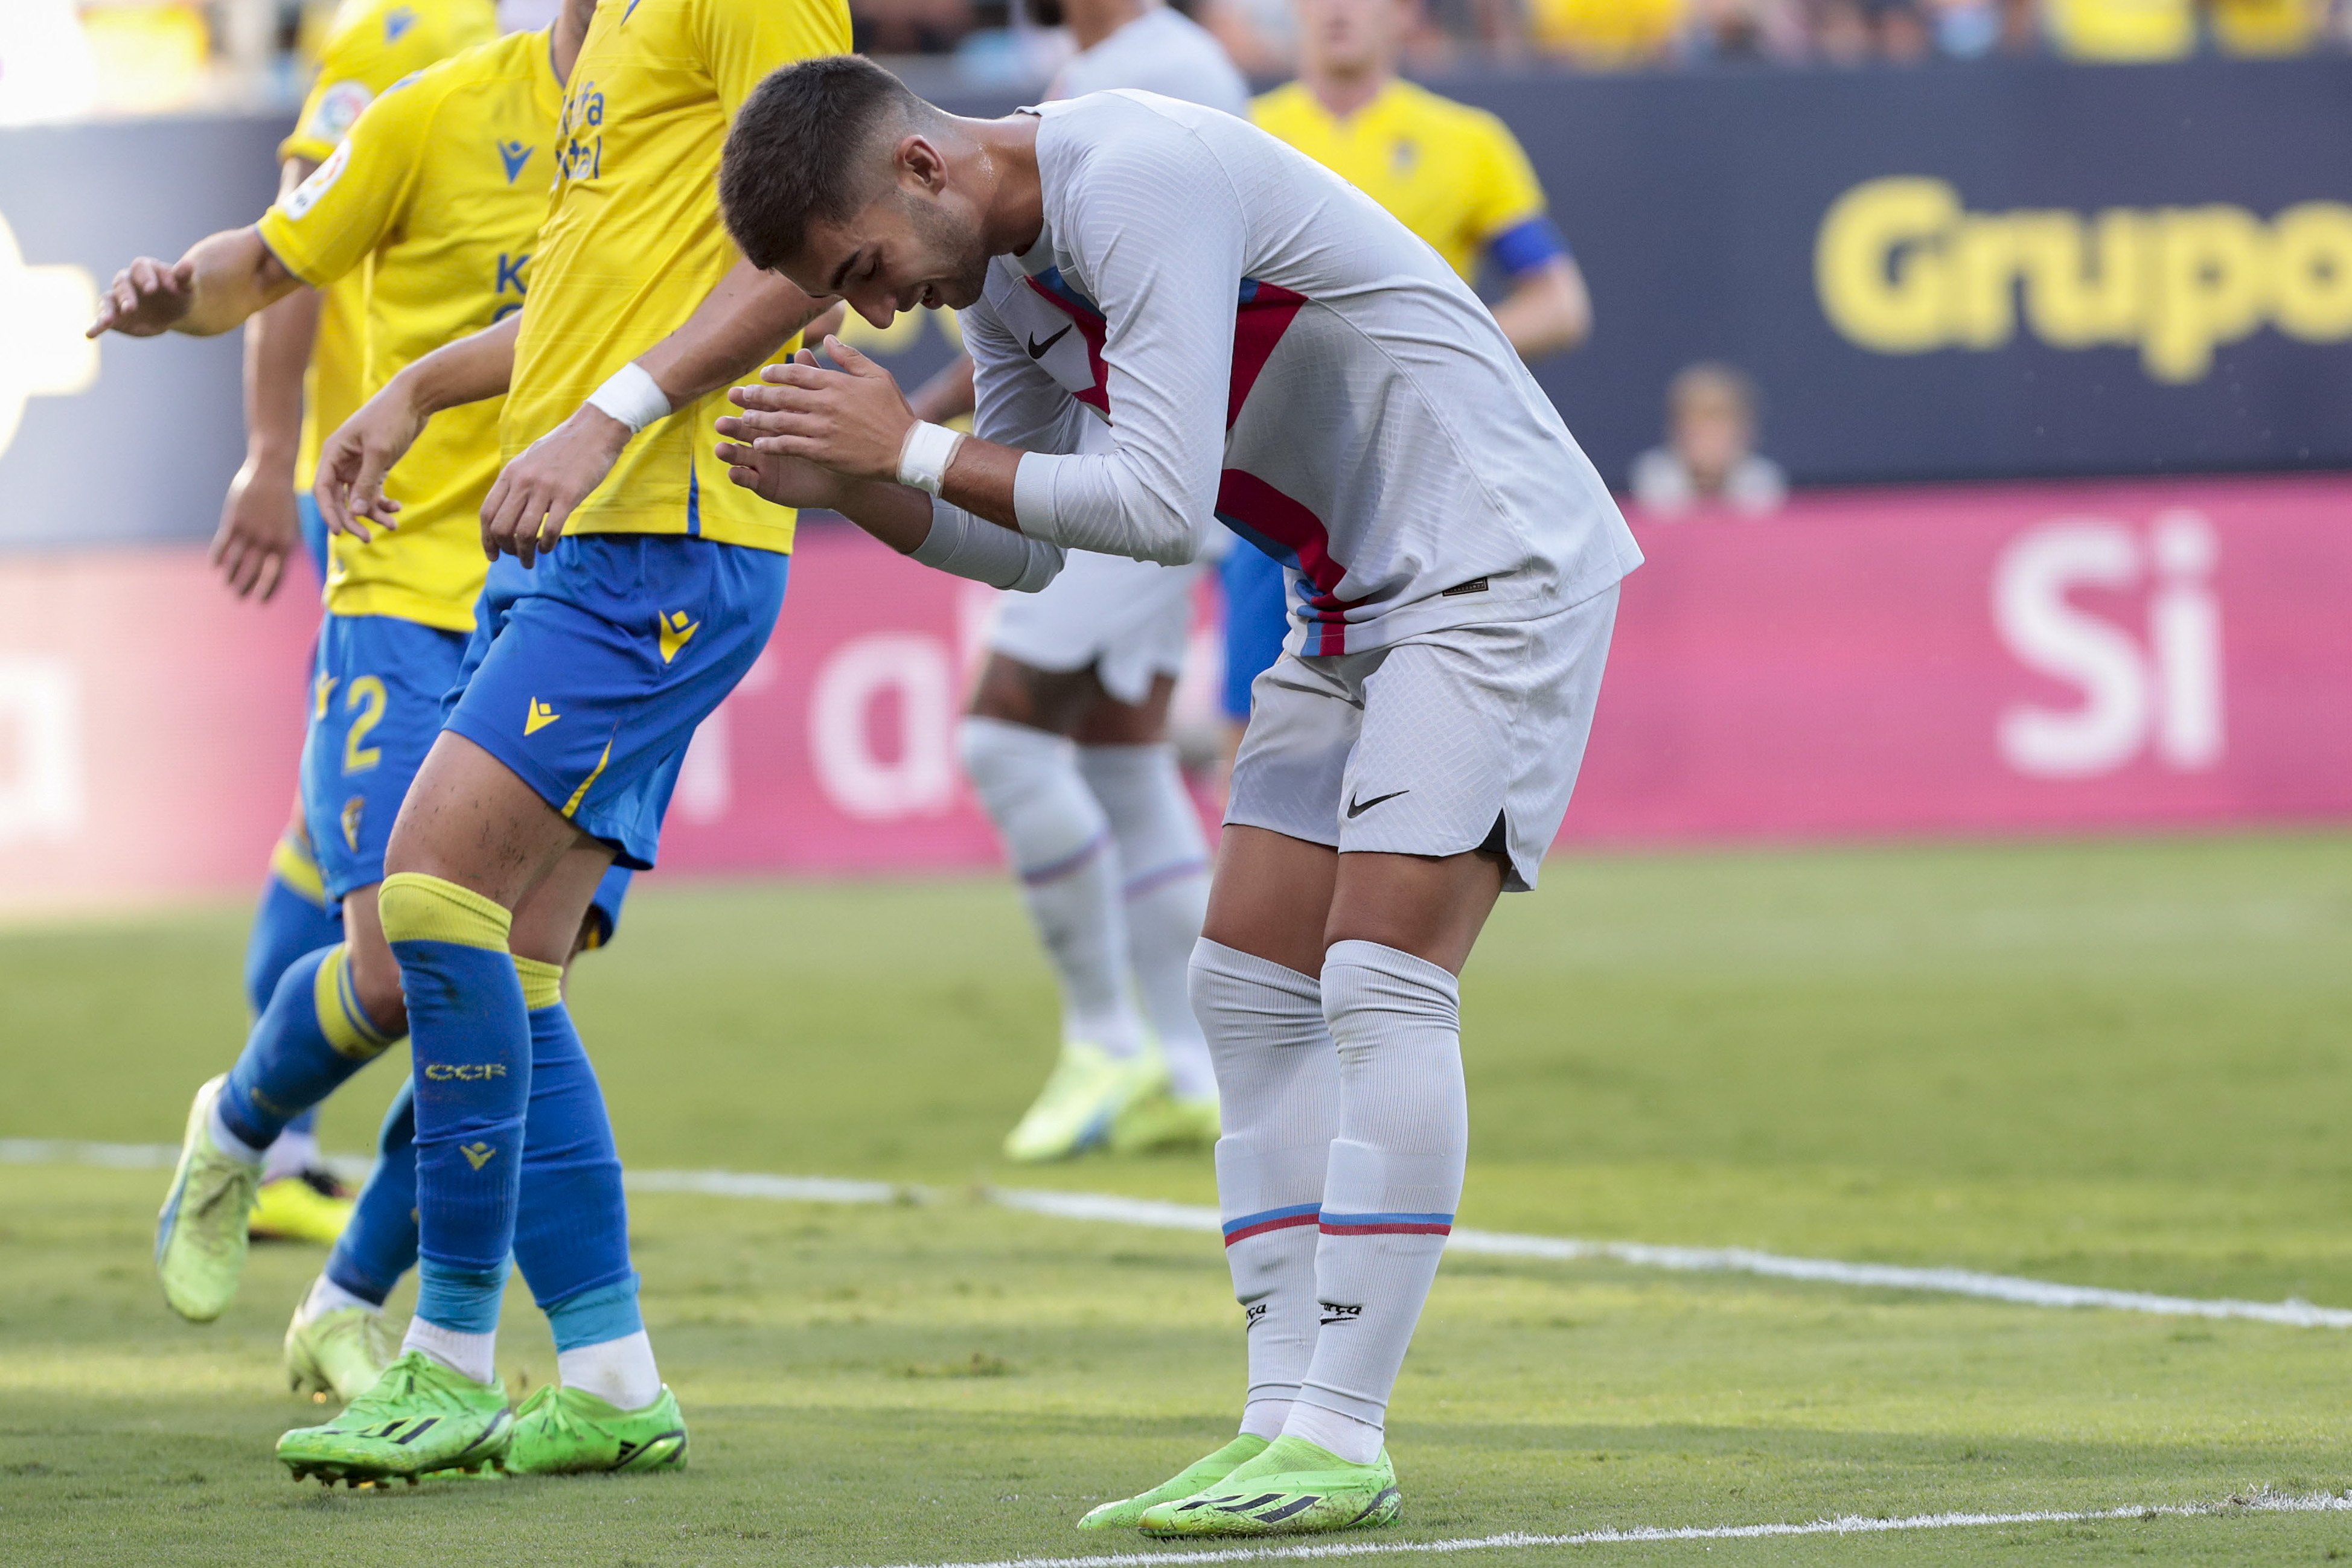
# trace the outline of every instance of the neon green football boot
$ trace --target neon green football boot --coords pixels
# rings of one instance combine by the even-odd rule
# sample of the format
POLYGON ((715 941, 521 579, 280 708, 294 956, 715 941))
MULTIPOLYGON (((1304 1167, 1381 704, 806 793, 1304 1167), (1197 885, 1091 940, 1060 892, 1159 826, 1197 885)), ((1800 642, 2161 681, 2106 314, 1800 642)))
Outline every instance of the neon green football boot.
POLYGON ((1100 1047, 1086 1041, 1067 1041, 1043 1092, 1003 1142, 1004 1157, 1020 1163, 1045 1163, 1068 1157, 1106 1142, 1119 1113, 1165 1082, 1164 1069, 1154 1053, 1143 1052, 1126 1060, 1112 1057, 1100 1047))
POLYGON ((1152 1537, 1237 1536, 1327 1532, 1393 1524, 1401 1515, 1401 1498, 1391 1462, 1384 1449, 1370 1465, 1355 1465, 1301 1437, 1278 1437, 1259 1456, 1190 1498, 1160 1504, 1144 1513, 1139 1528, 1152 1537))
POLYGON ((686 1467, 688 1434, 675 1396, 666 1385, 656 1401, 639 1411, 623 1412, 597 1396, 578 1389, 548 1385, 533 1392, 518 1412, 504 1466, 509 1474, 554 1474, 593 1472, 674 1470, 686 1467))
POLYGON ((351 1305, 306 1318, 299 1306, 283 1341, 284 1364, 292 1390, 323 1403, 330 1399, 347 1404, 371 1389, 393 1360, 395 1353, 381 1312, 351 1305))
POLYGON ((1134 1497, 1100 1505, 1077 1521, 1077 1529, 1103 1530, 1138 1527, 1146 1511, 1163 1502, 1181 1501, 1219 1482, 1239 1467, 1260 1455, 1268 1445, 1265 1438, 1244 1433, 1217 1450, 1190 1465, 1165 1482, 1134 1497))
POLYGON ((247 1222, 259 1187, 260 1167, 232 1156, 217 1145, 209 1130, 211 1110, 226 1082, 226 1073, 207 1081, 197 1092, 187 1120, 180 1158, 156 1227, 155 1264, 167 1303, 182 1317, 199 1323, 216 1320, 235 1298, 248 1249, 247 1222))
POLYGON ((410 1480, 442 1469, 470 1469, 504 1459, 514 1420, 502 1385, 478 1383, 415 1351, 394 1360, 380 1378, 331 1422, 286 1432, 277 1444, 277 1455, 299 1481, 315 1476, 329 1487, 340 1479, 352 1486, 399 1478, 410 1480))
POLYGON ((250 1236, 256 1239, 298 1241, 331 1248, 350 1222, 356 1207, 354 1199, 339 1190, 340 1184, 325 1172, 306 1172, 265 1182, 259 1188, 257 1201, 247 1224, 250 1236))
POLYGON ((1221 1134, 1219 1102, 1213 1093, 1200 1099, 1179 1099, 1164 1085, 1131 1103, 1113 1122, 1108 1142, 1112 1153, 1122 1155, 1189 1148, 1213 1149, 1221 1134))

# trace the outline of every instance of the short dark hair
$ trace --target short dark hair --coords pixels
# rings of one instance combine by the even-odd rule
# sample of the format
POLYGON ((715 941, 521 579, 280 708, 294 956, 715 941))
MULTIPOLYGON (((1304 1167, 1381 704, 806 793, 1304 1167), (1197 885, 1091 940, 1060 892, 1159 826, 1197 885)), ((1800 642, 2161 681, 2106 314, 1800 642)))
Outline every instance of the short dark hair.
POLYGON ((762 270, 774 270, 800 247, 811 224, 842 222, 862 208, 874 193, 876 180, 866 157, 877 132, 896 123, 922 123, 939 113, 889 72, 857 56, 842 56, 800 61, 770 73, 738 111, 724 147, 718 180, 725 224, 745 256, 762 270))

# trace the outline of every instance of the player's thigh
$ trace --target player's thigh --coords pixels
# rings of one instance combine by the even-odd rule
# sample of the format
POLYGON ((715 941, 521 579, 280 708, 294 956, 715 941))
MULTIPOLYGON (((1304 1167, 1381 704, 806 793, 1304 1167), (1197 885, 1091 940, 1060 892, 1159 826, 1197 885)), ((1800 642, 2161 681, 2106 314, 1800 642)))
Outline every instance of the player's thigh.
POLYGON ((466 887, 511 910, 578 841, 580 831, 505 763, 463 735, 443 730, 408 791, 393 832, 385 861, 388 874, 423 873, 466 887))
POLYGON ((442 699, 460 664, 465 639, 457 632, 392 617, 328 615, 321 623, 312 685, 312 703, 301 764, 302 810, 325 897, 337 901, 383 879, 386 851, 405 794, 439 733, 442 699))
POLYGON ((1166 737, 1171 706, 1176 686, 1176 676, 1170 674, 1155 674, 1141 702, 1123 703, 1106 694, 1085 708, 1069 734, 1079 746, 1138 746, 1156 744, 1166 737))
POLYGON ((1335 880, 1321 940, 1322 947, 1348 939, 1371 942, 1413 955, 1458 975, 1502 892, 1507 865, 1504 856, 1491 852, 1473 851, 1442 858, 1378 852, 1337 853, 1335 880))
POLYGON ((991 652, 984 660, 966 710, 971 716, 1068 736, 1104 695, 1091 667, 1067 671, 1050 671, 1032 666, 1002 653, 991 652))
POLYGON ((1206 939, 1311 976, 1320 972, 1325 944, 1324 932, 1332 904, 1339 855, 1332 848, 1265 829, 1229 825, 1221 837, 1202 935, 1206 939))
POLYGON ((518 956, 563 965, 583 946, 582 936, 593 904, 614 861, 613 849, 593 839, 578 841, 516 906, 509 946, 518 956))

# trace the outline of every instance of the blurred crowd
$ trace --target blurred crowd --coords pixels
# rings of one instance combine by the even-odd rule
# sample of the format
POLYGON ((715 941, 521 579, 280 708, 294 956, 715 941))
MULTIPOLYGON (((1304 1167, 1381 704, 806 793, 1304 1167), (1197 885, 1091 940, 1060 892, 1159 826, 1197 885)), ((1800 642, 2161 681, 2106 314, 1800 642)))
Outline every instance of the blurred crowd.
MULTIPOLYGON (((1684 69, 1742 64, 1843 66, 2038 56, 2092 61, 2157 61, 2209 54, 2263 57, 2352 47, 2352 0, 1427 0, 1410 56, 1419 69, 1482 60, 1509 65, 1552 63, 1589 70, 1684 69)), ((320 34, 335 0, 0 0, 0 122, 261 105, 299 98, 308 45, 320 34)), ((1059 63, 1058 34, 1035 26, 1024 12, 1032 0, 851 0, 860 50, 886 56, 948 56, 967 80, 1034 86, 1059 63)), ((1262 79, 1289 75, 1293 66, 1292 0, 1174 0, 1217 35, 1244 70, 1262 79)))

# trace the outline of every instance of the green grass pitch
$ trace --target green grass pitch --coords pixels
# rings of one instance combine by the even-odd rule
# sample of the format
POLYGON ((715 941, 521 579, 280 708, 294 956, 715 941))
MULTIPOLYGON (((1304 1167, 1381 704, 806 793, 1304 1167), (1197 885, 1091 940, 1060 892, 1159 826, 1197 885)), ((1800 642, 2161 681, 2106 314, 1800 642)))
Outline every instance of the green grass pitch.
MULTIPOLYGON (((573 996, 632 1166, 879 1176, 927 1185, 929 1201, 866 1208, 642 1195, 632 1212, 650 1329, 695 1432, 691 1469, 657 1479, 444 1482, 375 1495, 292 1485, 269 1458, 275 1434, 314 1415, 278 1382, 278 1336, 318 1252, 259 1249, 238 1306, 202 1329, 167 1314, 147 1258, 163 1172, 0 1166, 0 1563, 894 1564, 1154 1549, 1068 1528, 1092 1502, 1148 1484, 1223 1438, 1240 1396, 1240 1327, 1213 1238, 1016 1215, 972 1200, 975 1185, 1006 1181, 1213 1202, 1206 1158, 1090 1159, 1040 1174, 1001 1167, 992 1151, 1048 1063, 1053 992, 1007 887, 986 882, 650 887, 633 904, 617 946, 580 963, 573 996)), ((1971 1268, 2158 1292, 2352 1303, 2352 836, 2315 834, 2105 843, 1559 860, 1537 895, 1507 901, 1465 978, 1475 1143, 1465 1225, 1971 1268)), ((1391 1415, 1409 1539, 2181 1502, 2352 1486, 2352 1334, 1464 1255, 1444 1270, 1391 1415)), ((242 1036, 242 909, 0 929, 0 1136, 170 1142, 196 1082, 226 1065, 242 1036)), ((2352 1516, 2231 1514, 1943 1531, 1897 1536, 1583 1546, 1483 1553, 1462 1561, 1517 1563, 2320 1562, 2352 1554, 2352 1516)), ((329 1146, 362 1149, 404 1058, 394 1056, 331 1104, 329 1146)), ((511 1388, 549 1377, 552 1350, 519 1286, 499 1355, 511 1388)))

